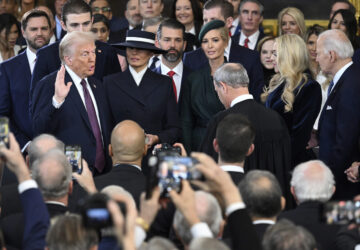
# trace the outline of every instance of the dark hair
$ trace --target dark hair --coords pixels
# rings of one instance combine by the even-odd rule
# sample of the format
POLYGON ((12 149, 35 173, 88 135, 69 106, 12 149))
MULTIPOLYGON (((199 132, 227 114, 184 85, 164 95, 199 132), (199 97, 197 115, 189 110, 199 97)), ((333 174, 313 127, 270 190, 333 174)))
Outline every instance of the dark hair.
POLYGON ((333 2, 331 6, 331 10, 332 8, 333 7, 335 3, 344 3, 348 4, 349 8, 349 12, 350 10, 355 16, 356 12, 356 9, 352 3, 347 0, 337 0, 333 1, 333 2))
POLYGON ((204 5, 203 9, 204 9, 208 10, 213 8, 218 7, 221 9, 221 13, 223 16, 225 20, 230 17, 233 17, 234 13, 233 5, 227 1, 223 0, 208 0, 204 5))
POLYGON ((45 12, 41 10, 36 9, 32 9, 24 14, 22 19, 21 21, 21 25, 23 30, 26 30, 28 22, 31 18, 41 17, 45 17, 49 26, 49 29, 51 29, 51 26, 50 19, 46 12, 45 12))
MULTIPOLYGON (((194 23, 195 29, 196 29, 198 25, 199 30, 203 22, 203 17, 202 10, 200 4, 201 3, 197 0, 189 0, 190 2, 194 18, 194 23)), ((171 16, 172 18, 176 19, 176 15, 175 14, 176 10, 176 6, 177 0, 174 0, 172 5, 172 9, 171 16)))
POLYGON ((262 38, 258 43, 256 49, 259 53, 261 53, 262 47, 267 41, 275 40, 275 37, 271 36, 266 36, 262 38))
POLYGON ((304 40, 306 44, 311 35, 314 35, 319 36, 324 30, 325 32, 325 28, 324 27, 317 24, 313 24, 315 25, 310 26, 307 30, 305 34, 304 40))
MULTIPOLYGON (((89 5, 90 6, 96 1, 98 0, 90 0, 89 5)), ((103 0, 107 2, 110 7, 110 3, 109 0, 103 0)))
POLYGON ((246 174, 239 184, 239 189, 244 202, 251 216, 254 216, 262 218, 270 218, 278 215, 281 211, 281 201, 282 191, 278 182, 274 175, 268 171, 262 170, 252 170, 246 174))
POLYGON ((105 15, 99 14, 95 14, 93 17, 93 24, 100 22, 104 23, 108 30, 110 30, 110 26, 109 19, 104 16, 105 15))
POLYGON ((67 15, 72 14, 77 14, 90 13, 91 18, 92 16, 92 10, 90 6, 83 0, 68 0, 64 5, 62 9, 62 13, 61 17, 62 21, 66 24, 66 19, 67 15))
POLYGON ((344 9, 340 9, 336 11, 335 11, 332 17, 329 22, 328 27, 328 29, 331 29, 331 24, 336 15, 339 13, 342 15, 346 29, 346 33, 353 46, 354 50, 355 50, 359 47, 356 42, 357 24, 357 23, 356 19, 354 15, 350 10, 344 9))
POLYGON ((243 5, 248 2, 253 3, 257 5, 258 5, 260 12, 260 16, 263 16, 264 12, 264 7, 262 3, 257 0, 242 0, 239 6, 239 13, 243 5))
POLYGON ((5 29, 6 30, 5 35, 6 39, 7 38, 13 25, 15 24, 19 33, 20 29, 19 24, 17 20, 14 15, 7 13, 5 13, 0 15, 0 32, 5 29))
POLYGON ((244 116, 240 114, 229 114, 220 122, 217 128, 216 133, 216 138, 218 143, 219 149, 219 153, 220 157, 223 162, 233 163, 238 162, 236 163, 243 162, 250 147, 254 140, 255 136, 255 131, 249 120, 244 116))
POLYGON ((157 39, 160 40, 162 36, 162 28, 165 27, 177 30, 181 29, 182 31, 183 39, 185 39, 185 26, 181 23, 175 19, 171 18, 165 18, 160 24, 157 31, 157 39))

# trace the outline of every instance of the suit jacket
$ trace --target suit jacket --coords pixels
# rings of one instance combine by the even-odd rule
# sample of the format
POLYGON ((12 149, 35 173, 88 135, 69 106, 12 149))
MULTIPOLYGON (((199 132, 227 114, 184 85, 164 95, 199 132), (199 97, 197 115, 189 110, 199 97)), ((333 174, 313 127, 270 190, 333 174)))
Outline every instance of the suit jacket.
MULTIPOLYGON (((60 41, 59 41, 42 48, 37 51, 37 60, 34 68, 32 77, 31 81, 30 94, 30 107, 32 104, 34 90, 39 81, 44 77, 53 72, 59 70, 61 63, 59 56, 59 47, 60 41)), ((102 80, 104 76, 122 71, 117 57, 116 49, 107 44, 99 41, 95 41, 96 49, 96 57, 95 72, 93 76, 99 80, 102 80)))
POLYGON ((1 218, 3 218, 16 213, 22 213, 23 211, 18 190, 18 183, 8 185, 0 187, 1 203, 1 218))
POLYGON ((298 87, 293 91, 295 98, 293 105, 293 111, 285 113, 285 104, 281 97, 285 86, 284 82, 268 95, 265 106, 278 112, 283 118, 287 126, 291 138, 292 154, 292 165, 295 166, 298 164, 312 159, 311 155, 309 155, 306 149, 314 123, 320 111, 322 97, 320 84, 314 80, 309 75, 308 81, 303 85, 298 87))
MULTIPOLYGON (((187 79, 187 77, 191 74, 192 70, 186 66, 184 65, 183 64, 183 69, 181 81, 181 87, 179 97, 178 104, 181 103, 182 95, 182 90, 184 85, 183 85, 187 79)), ((162 74, 161 70, 161 64, 160 66, 156 68, 153 70, 155 73, 162 74)), ((168 75, 164 74, 163 75, 167 76, 168 75)))
MULTIPOLYGON (((39 82, 34 91, 34 100, 32 108, 33 116, 33 125, 34 135, 38 135, 44 133, 52 134, 67 145, 80 145, 82 150, 82 155, 89 165, 90 169, 94 166, 96 153, 96 140, 91 127, 87 112, 76 87, 73 85, 70 89, 69 93, 61 107, 57 110, 52 104, 52 99, 55 89, 54 85, 56 79, 57 71, 49 75, 39 82)), ((109 112, 109 109, 102 83, 95 78, 89 77, 88 81, 97 103, 101 128, 106 165, 104 171, 105 173, 111 169, 111 160, 108 155, 108 148, 110 135, 112 127, 112 123, 109 112)), ((73 81, 70 76, 66 71, 65 79, 65 83, 73 81)))
POLYGON ((351 183, 347 180, 343 170, 348 168, 353 161, 358 161, 360 158, 359 144, 358 143, 360 136, 360 113, 357 111, 360 110, 360 99, 358 95, 360 89, 360 85, 358 81, 360 70, 358 65, 353 64, 345 71, 336 84, 328 97, 321 114, 319 122, 319 159, 325 162, 330 168, 334 174, 336 182, 336 191, 333 198, 340 199, 351 199, 359 193, 360 185, 351 183))
POLYGON ((10 120, 10 128, 19 143, 21 148, 29 141, 32 139, 32 135, 31 122, 29 112, 29 93, 30 89, 31 73, 26 51, 0 64, 0 116, 7 116, 10 120))
POLYGON ((145 191, 146 183, 146 179, 144 175, 140 170, 133 166, 126 164, 119 164, 121 165, 114 166, 110 172, 104 175, 94 178, 95 184, 99 191, 105 187, 111 185, 117 185, 122 187, 131 193, 138 207, 139 207, 140 198, 141 192, 145 191))
POLYGON ((216 160, 219 158, 213 147, 213 140, 216 136, 216 129, 221 120, 228 114, 236 113, 244 115, 251 123, 255 130, 255 138, 254 142, 255 148, 252 154, 246 158, 244 168, 246 173, 249 170, 256 169, 267 170, 273 173, 277 178, 287 201, 291 201, 290 187, 289 187, 291 164, 291 150, 290 139, 286 125, 283 120, 275 111, 266 108, 262 105, 253 100, 249 99, 238 103, 228 109, 217 114, 209 123, 200 151, 204 152, 211 156, 216 160))
POLYGON ((336 235, 340 228, 338 225, 328 225, 321 221, 320 214, 321 216, 321 203, 316 201, 308 201, 300 204, 294 209, 285 211, 280 214, 278 218, 279 220, 283 218, 287 219, 293 222, 297 225, 303 226, 305 228, 311 232, 319 245, 320 249, 335 249, 335 243, 336 235))
POLYGON ((172 144, 179 138, 180 130, 176 105, 171 79, 170 78, 153 72, 149 69, 146 71, 138 87, 128 68, 126 71, 108 76, 104 78, 104 85, 105 85, 112 116, 115 124, 128 119, 137 122, 147 133, 159 136, 160 142, 167 142, 172 144))
MULTIPOLYGON (((264 32, 260 30, 260 32, 257 40, 256 43, 254 50, 257 50, 257 47, 260 40, 265 37, 265 36, 264 32)), ((234 42, 239 45, 241 35, 241 31, 240 30, 239 34, 235 34, 233 37, 234 42)))
POLYGON ((237 186, 244 177, 245 175, 244 173, 231 171, 227 171, 232 179, 232 180, 236 186, 237 186))
MULTIPOLYGON (((260 96, 264 83, 264 77, 261 63, 259 53, 238 45, 232 37, 229 58, 228 62, 241 63, 246 70, 250 80, 249 87, 249 92, 253 95, 256 100, 260 100, 260 96)), ((197 49, 197 50, 185 53, 183 59, 184 65, 190 68, 194 71, 201 68, 205 65, 208 64, 208 60, 205 54, 201 48, 197 49)))
POLYGON ((265 223, 261 223, 257 224, 254 224, 254 227, 259 239, 261 240, 259 241, 262 241, 265 233, 266 233, 266 231, 269 226, 271 226, 271 224, 265 223))

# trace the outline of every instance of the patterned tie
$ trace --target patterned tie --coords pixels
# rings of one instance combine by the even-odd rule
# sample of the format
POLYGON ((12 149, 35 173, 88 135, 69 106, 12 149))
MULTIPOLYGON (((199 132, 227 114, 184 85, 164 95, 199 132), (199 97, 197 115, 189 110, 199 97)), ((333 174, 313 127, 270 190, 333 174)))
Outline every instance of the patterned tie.
POLYGON ((250 40, 249 40, 247 36, 246 39, 244 41, 244 46, 245 48, 249 48, 248 45, 248 44, 250 40))
POLYGON ((173 78, 174 74, 175 76, 175 72, 173 71, 169 71, 167 74, 172 80, 174 95, 175 95, 175 99, 177 102, 177 91, 174 79, 173 78))
POLYGON ((95 167, 99 172, 100 174, 103 170, 105 165, 105 159, 103 147, 101 134, 99 125, 94 106, 91 98, 87 88, 87 83, 84 79, 80 81, 83 88, 85 101, 85 104, 92 130, 96 140, 96 152, 95 163, 95 167))
POLYGON ((329 96, 334 85, 333 79, 330 83, 330 84, 328 88, 327 97, 329 96))
POLYGON ((155 70, 156 68, 156 62, 160 60, 159 59, 157 56, 154 56, 151 64, 149 68, 152 70, 155 70))

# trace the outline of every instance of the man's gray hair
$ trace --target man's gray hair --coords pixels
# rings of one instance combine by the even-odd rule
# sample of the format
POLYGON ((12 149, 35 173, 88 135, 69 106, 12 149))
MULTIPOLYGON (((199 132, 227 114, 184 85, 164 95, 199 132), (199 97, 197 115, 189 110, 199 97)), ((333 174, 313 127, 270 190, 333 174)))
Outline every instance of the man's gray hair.
POLYGON ((45 199, 55 199, 63 197, 68 193, 69 189, 69 185, 72 180, 72 168, 68 160, 63 151, 56 149, 52 149, 45 154, 39 159, 34 162, 32 172, 32 177, 37 183, 42 194, 45 199))
POLYGON ((244 87, 248 87, 249 82, 249 78, 246 70, 241 64, 237 63, 226 63, 217 69, 214 75, 214 80, 217 85, 220 85, 220 82, 222 82, 234 88, 244 87))
POLYGON ((29 158, 29 166, 31 170, 32 168, 33 163, 44 155, 48 150, 53 149, 57 149, 64 152, 65 147, 64 143, 52 135, 48 134, 42 134, 34 138, 27 148, 27 150, 29 158), (50 141, 54 142, 55 147, 44 150, 41 146, 42 144, 43 146, 45 141, 50 141))
POLYGON ((101 193, 103 193, 111 197, 114 195, 118 194, 126 196, 131 199, 132 203, 133 201, 134 206, 136 206, 135 200, 134 199, 132 195, 132 194, 122 187, 117 185, 109 185, 105 187, 101 190, 101 193))
MULTIPOLYGON (((201 222, 205 222, 209 227, 214 237, 215 237, 219 234, 220 228, 222 222, 222 218, 221 209, 217 201, 214 196, 208 193, 201 191, 196 191, 195 196, 196 210, 198 215, 201 222)), ((190 227, 186 220, 180 211, 176 210, 173 221, 173 225, 177 233, 184 243, 184 244, 189 245, 192 239, 192 236, 190 231, 190 227)))
POLYGON ((189 250, 196 250, 200 249, 211 250, 230 250, 230 248, 224 243, 217 239, 213 238, 196 238, 192 240, 189 247, 189 250))
POLYGON ((331 29, 333 30, 328 30, 323 32, 319 35, 318 40, 320 40, 321 39, 323 43, 324 53, 328 53, 331 51, 335 51, 337 55, 340 59, 345 59, 350 58, 354 55, 354 50, 352 45, 346 34, 342 31, 337 29, 331 29))
POLYGON ((158 25, 163 21, 163 17, 159 16, 155 17, 149 18, 148 19, 144 19, 142 31, 143 30, 145 31, 148 27, 158 25))
POLYGON ((95 43, 96 38, 94 33, 90 32, 73 31, 66 34, 62 39, 59 46, 59 55, 60 59, 63 64, 65 63, 64 58, 66 56, 70 56, 74 54, 74 46, 77 45, 91 43, 95 43))
POLYGON ((316 160, 305 162, 297 165, 293 171, 291 181, 291 186, 294 188, 297 200, 301 203, 309 200, 324 202, 328 201, 331 197, 334 191, 335 180, 333 174, 329 168, 321 161, 316 160))
POLYGON ((260 14, 262 17, 264 12, 264 8, 263 4, 262 4, 257 0, 242 0, 239 6, 239 15, 241 12, 241 10, 244 4, 248 2, 254 3, 258 5, 259 7, 260 14))
POLYGON ((300 226, 297 226, 288 220, 282 219, 275 224, 276 225, 271 226, 267 229, 262 242, 263 250, 313 250, 317 249, 317 245, 313 235, 304 228, 300 226))
POLYGON ((156 236, 154 237, 152 237, 150 241, 146 244, 144 244, 138 249, 141 250, 178 250, 178 248, 168 239, 162 237, 156 236))

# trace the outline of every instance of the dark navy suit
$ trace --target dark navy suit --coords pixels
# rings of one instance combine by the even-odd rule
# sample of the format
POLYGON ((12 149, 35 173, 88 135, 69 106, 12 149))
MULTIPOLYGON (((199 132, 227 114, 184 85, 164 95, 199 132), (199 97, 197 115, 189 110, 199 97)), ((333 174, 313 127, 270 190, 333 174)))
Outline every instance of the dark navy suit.
MULTIPOLYGON (((59 56, 59 47, 60 41, 59 41, 40 49, 37 53, 37 60, 34 69, 31 81, 30 94, 30 103, 32 101, 34 90, 37 84, 42 78, 55 71, 60 69, 61 63, 59 56)), ((93 76, 99 80, 102 80, 104 76, 115 73, 121 71, 120 65, 117 56, 116 50, 109 45, 99 41, 95 41, 96 49, 96 57, 95 72, 93 76)))
POLYGON ((319 126, 319 159, 325 162, 331 169, 334 174, 336 182, 336 190, 334 198, 341 199, 351 199, 360 192, 359 184, 350 183, 346 178, 344 170, 348 168, 353 161, 359 161, 360 157, 359 149, 360 127, 360 100, 359 96, 360 90, 360 81, 359 83, 360 67, 354 64, 347 68, 334 87, 327 99, 320 117, 319 126))
POLYGON ((31 73, 26 51, 23 52, 23 53, 4 62, 0 66, 0 116, 7 116, 10 120, 10 127, 20 145, 21 149, 28 141, 32 140, 32 134, 31 123, 29 113, 29 94, 31 77, 31 73))
MULTIPOLYGON (((260 100, 260 96, 264 83, 264 77, 259 54, 257 51, 254 51, 241 46, 232 38, 231 46, 230 49, 229 62, 240 63, 243 65, 246 70, 250 80, 249 87, 249 92, 253 95, 256 100, 260 100)), ((208 64, 208 60, 205 54, 201 48, 190 52, 185 53, 183 59, 184 65, 190 68, 194 71, 201 68, 205 65, 208 64)))
POLYGON ((104 84, 106 89, 113 120, 117 123, 128 119, 136 122, 149 134, 158 135, 160 142, 174 143, 179 138, 180 130, 176 105, 171 79, 170 78, 153 72, 149 69, 146 71, 138 87, 128 68, 126 71, 108 76, 104 78, 104 84))
MULTIPOLYGON (((67 145, 80 145, 82 149, 82 157, 86 160, 90 167, 94 166, 96 153, 96 140, 91 127, 87 112, 75 85, 71 86, 69 93, 61 107, 57 110, 52 103, 52 98, 54 95, 54 87, 57 71, 46 77, 38 83, 34 91, 34 100, 32 108, 32 112, 33 116, 32 120, 34 135, 45 133, 52 134, 62 141, 67 145)), ((111 162, 107 152, 112 125, 110 118, 109 109, 102 83, 95 78, 89 77, 88 80, 95 98, 99 114, 104 149, 107 159, 105 172, 111 168, 111 162)), ((65 83, 73 81, 67 72, 65 78, 65 83)))

